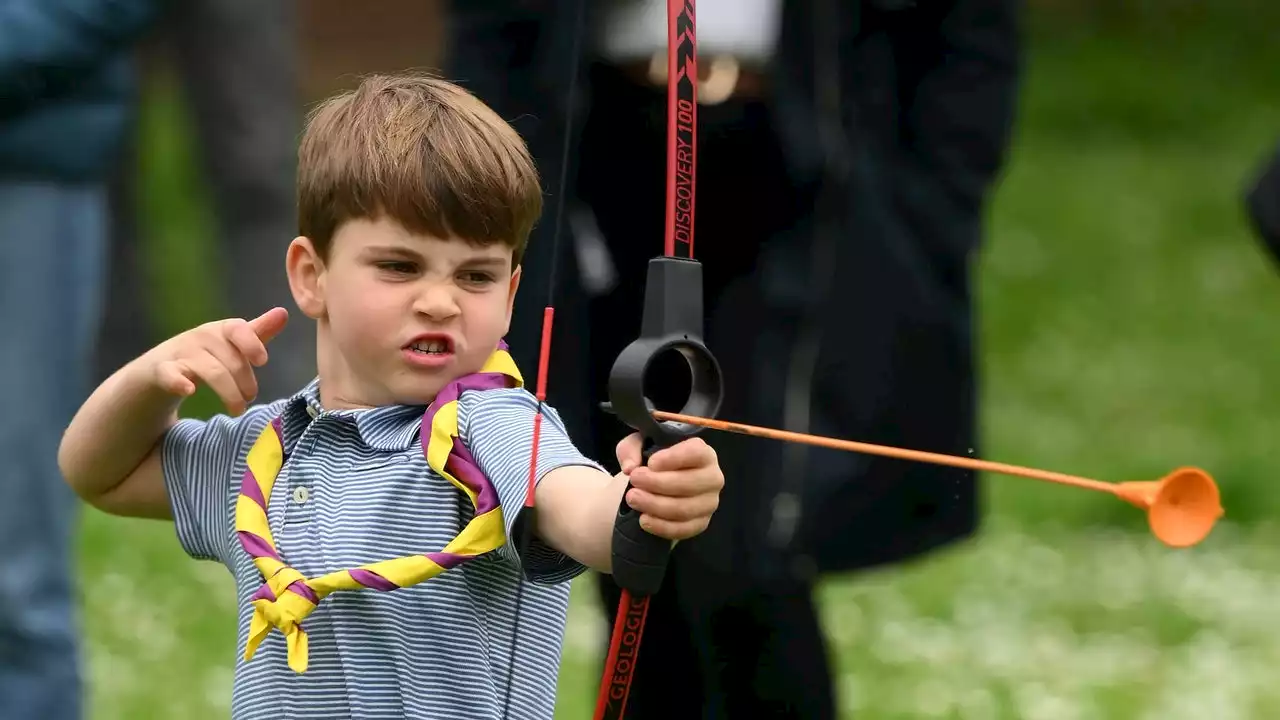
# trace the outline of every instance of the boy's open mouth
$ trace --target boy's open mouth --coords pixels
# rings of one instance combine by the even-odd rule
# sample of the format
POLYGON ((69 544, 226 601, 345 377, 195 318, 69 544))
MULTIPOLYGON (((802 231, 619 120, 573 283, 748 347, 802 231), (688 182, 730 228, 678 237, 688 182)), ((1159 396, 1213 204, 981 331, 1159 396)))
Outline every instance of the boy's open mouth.
POLYGON ((407 350, 424 355, 447 355, 453 352, 453 344, 449 336, 439 335, 424 335, 416 338, 404 348, 407 350))

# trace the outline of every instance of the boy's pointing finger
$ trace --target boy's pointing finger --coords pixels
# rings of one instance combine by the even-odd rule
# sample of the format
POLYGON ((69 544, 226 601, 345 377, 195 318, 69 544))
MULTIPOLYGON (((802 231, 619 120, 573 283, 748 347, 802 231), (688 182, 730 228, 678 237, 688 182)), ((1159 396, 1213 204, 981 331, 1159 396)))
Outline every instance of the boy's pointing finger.
POLYGON ((268 355, 264 341, 255 333, 250 324, 242 322, 236 322, 229 324, 225 332, 226 338, 239 354, 252 366, 259 367, 267 363, 268 355))
POLYGON ((285 308, 275 307, 247 323, 263 344, 268 343, 282 331, 287 323, 289 314, 285 308))

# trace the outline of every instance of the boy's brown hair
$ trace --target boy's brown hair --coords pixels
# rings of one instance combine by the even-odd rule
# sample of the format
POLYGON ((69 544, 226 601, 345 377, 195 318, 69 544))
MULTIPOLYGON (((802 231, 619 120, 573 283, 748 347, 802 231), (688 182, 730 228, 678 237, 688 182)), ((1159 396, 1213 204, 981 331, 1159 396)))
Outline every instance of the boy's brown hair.
POLYGON ((354 219, 392 218, 412 232, 443 238, 458 238, 481 245, 500 243, 512 249, 513 267, 521 262, 527 239, 542 210, 541 185, 532 159, 520 135, 488 106, 459 86, 430 75, 371 75, 355 88, 326 100, 311 112, 299 147, 298 188, 299 233, 309 238, 322 258, 327 259, 333 235, 343 222, 354 219))

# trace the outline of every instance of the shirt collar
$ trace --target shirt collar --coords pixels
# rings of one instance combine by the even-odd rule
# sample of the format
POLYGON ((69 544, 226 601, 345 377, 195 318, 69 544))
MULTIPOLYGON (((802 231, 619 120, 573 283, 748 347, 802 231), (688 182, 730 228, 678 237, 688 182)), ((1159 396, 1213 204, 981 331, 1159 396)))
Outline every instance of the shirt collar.
POLYGON ((298 440, 313 420, 321 415, 346 421, 354 425, 362 441, 373 450, 390 452, 406 450, 418 441, 421 424, 427 406, 415 405, 397 405, 363 409, 348 409, 325 412, 320 400, 318 376, 288 399, 283 412, 284 448, 287 453, 292 452, 298 440))

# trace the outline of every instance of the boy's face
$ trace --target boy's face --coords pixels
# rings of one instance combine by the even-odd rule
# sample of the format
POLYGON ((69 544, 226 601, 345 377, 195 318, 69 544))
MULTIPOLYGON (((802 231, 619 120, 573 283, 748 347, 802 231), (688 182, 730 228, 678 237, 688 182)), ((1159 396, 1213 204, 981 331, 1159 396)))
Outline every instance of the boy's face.
POLYGON ((289 274, 300 309, 320 322, 318 357, 322 399, 326 407, 367 407, 394 404, 429 404, 446 383, 480 369, 507 332, 520 272, 511 268, 511 250, 499 243, 484 248, 461 241, 412 234, 394 220, 351 220, 340 227, 332 241, 327 262, 321 263, 307 238, 297 238, 289 252, 289 274))

